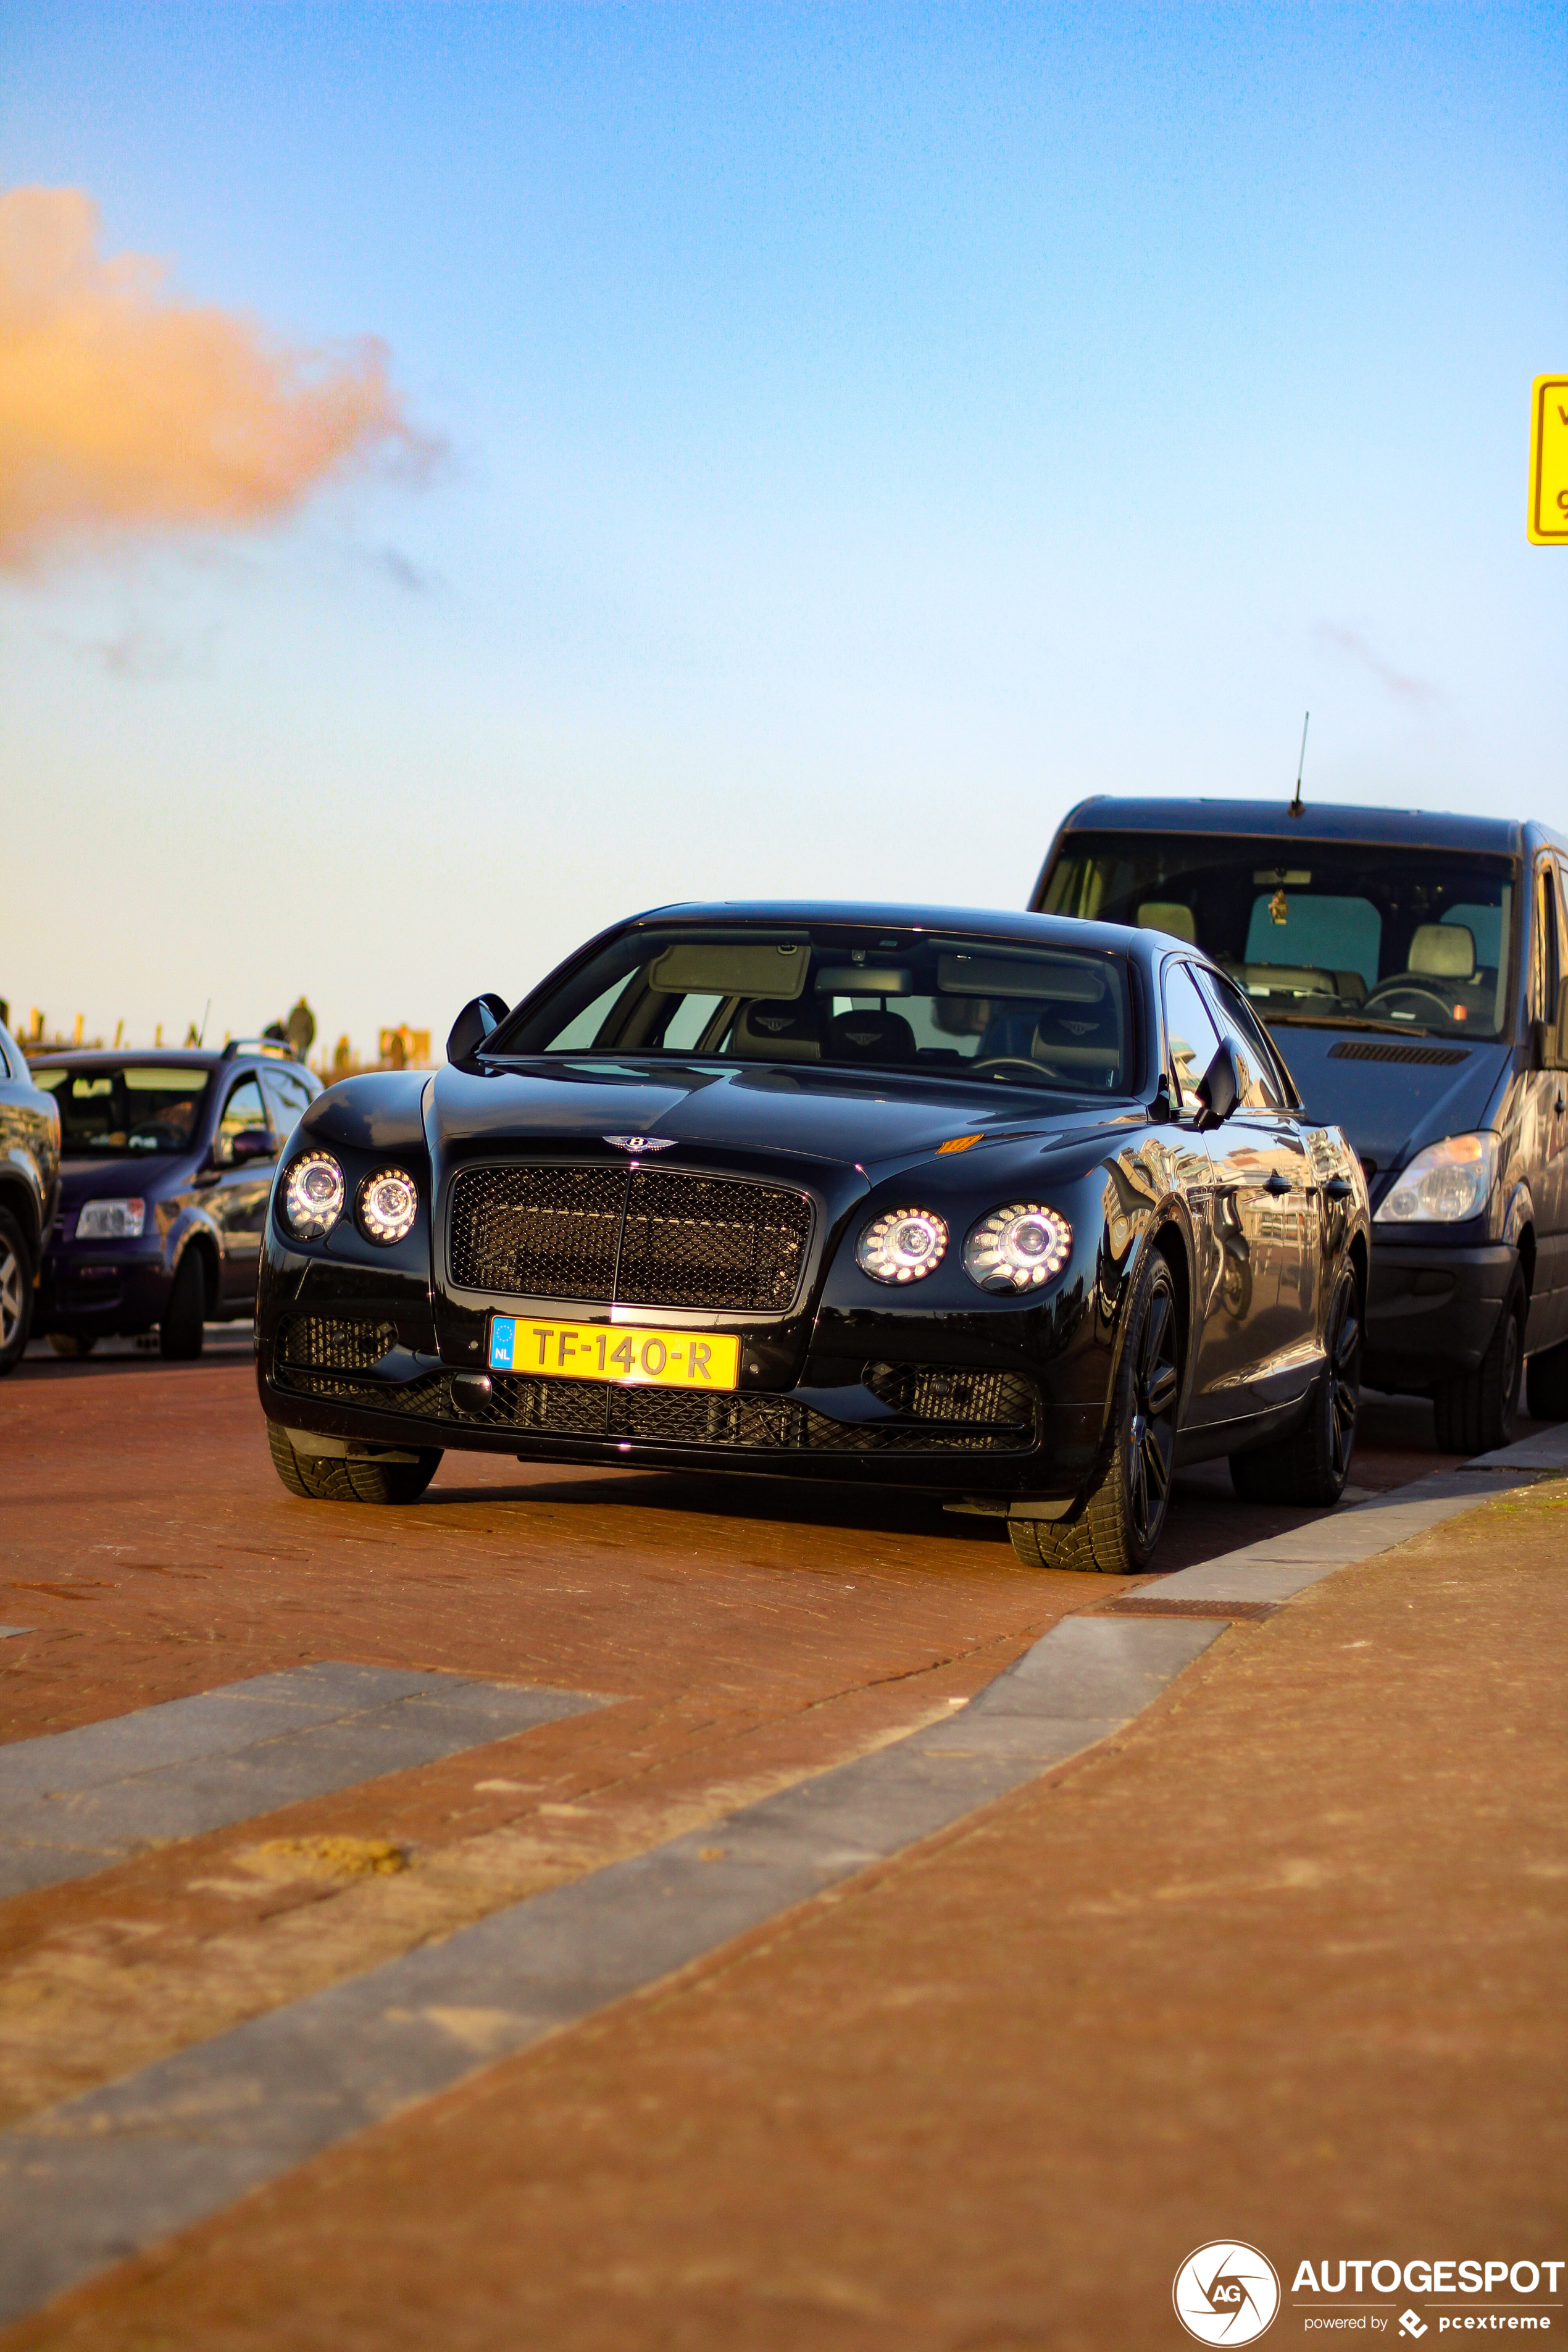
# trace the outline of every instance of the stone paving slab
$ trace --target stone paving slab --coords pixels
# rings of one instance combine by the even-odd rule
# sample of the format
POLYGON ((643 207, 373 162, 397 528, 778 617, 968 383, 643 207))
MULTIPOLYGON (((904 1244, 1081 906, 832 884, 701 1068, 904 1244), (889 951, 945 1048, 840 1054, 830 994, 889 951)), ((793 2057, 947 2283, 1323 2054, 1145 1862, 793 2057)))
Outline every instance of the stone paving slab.
POLYGON ((447 1938, 151 2065, 116 2084, 65 2104, 0 2138, 0 2319, 14 2317, 138 2247, 214 2211, 250 2188, 477 2069, 644 1987, 1028 1781, 1130 1721, 1219 1635, 1218 1623, 1066 1620, 952 1719, 738 1811, 725 1821, 508 1908, 447 1938))
POLYGON ((189 1838, 390 1773, 427 1763, 598 1706, 599 1699, 574 1692, 481 1682, 462 1676, 328 1661, 264 1675, 68 1731, 0 1746, 0 1898, 89 1874, 150 1845, 189 1838))

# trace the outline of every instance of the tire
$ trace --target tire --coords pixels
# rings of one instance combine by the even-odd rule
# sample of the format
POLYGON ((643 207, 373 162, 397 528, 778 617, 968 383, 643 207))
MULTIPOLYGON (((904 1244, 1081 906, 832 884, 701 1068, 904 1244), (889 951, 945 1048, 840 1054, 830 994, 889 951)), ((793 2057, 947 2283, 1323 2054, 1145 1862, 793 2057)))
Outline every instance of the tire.
POLYGON ((191 1245, 181 1258, 159 1328, 160 1352, 166 1360, 192 1360, 200 1356, 203 1348, 206 1289, 205 1270, 199 1249, 191 1245))
POLYGON ((1348 1481, 1358 1416, 1363 1332, 1360 1296, 1354 1274, 1346 1266, 1337 1281, 1325 1329, 1326 1367, 1316 1389, 1307 1420, 1289 1437, 1229 1457, 1235 1494, 1244 1502, 1327 1508, 1339 1503, 1348 1481))
POLYGON ((1440 1383, 1434 1394, 1436 1442, 1440 1450, 1470 1457, 1507 1446, 1517 1433, 1527 1300, 1522 1276, 1516 1272, 1481 1364, 1473 1371, 1440 1383))
POLYGON ((1074 1517, 1055 1522, 1009 1518, 1008 1529, 1017 1559, 1028 1566, 1119 1575, 1140 1574, 1148 1565, 1162 1532, 1169 1498, 1181 1387, 1175 1284, 1169 1262, 1151 1246, 1135 1278, 1114 1386, 1110 1458, 1100 1480, 1074 1517))
POLYGON ((1527 1401, 1531 1416, 1544 1422, 1568 1421, 1568 1341, 1530 1358, 1527 1367, 1527 1401))
POLYGON ((379 1461, 374 1458, 307 1455, 296 1452, 283 1425, 268 1421, 268 1439, 273 1465, 286 1488, 299 1498, 382 1505, 407 1504, 416 1500, 426 1489, 442 1458, 441 1449, 421 1449, 414 1462, 379 1461))
POLYGON ((8 1211, 0 1210, 0 1378, 13 1371, 25 1352, 30 1334, 35 1304, 33 1259, 20 1226, 8 1211))
POLYGON ((51 1332, 48 1336, 48 1345, 56 1355, 64 1360, 77 1360, 84 1359, 91 1353, 97 1343, 97 1336, 91 1334, 80 1335, 65 1332, 51 1332))

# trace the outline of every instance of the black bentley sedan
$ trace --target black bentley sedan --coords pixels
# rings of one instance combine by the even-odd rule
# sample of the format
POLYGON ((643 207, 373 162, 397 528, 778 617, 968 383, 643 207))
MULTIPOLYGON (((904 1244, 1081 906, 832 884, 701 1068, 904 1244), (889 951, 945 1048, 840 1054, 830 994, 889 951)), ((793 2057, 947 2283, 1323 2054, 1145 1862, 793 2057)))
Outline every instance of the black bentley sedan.
POLYGON ((1176 938, 1081 921, 899 907, 687 906, 646 914, 594 940, 513 1009, 489 996, 458 1015, 440 1073, 373 1075, 339 1085, 307 1110, 280 1164, 266 1223, 257 1315, 258 1379, 275 1465, 296 1496, 383 1502, 414 1498, 449 1446, 562 1461, 798 1475, 916 1487, 1001 1514, 1026 1562, 1128 1572, 1151 1559, 1176 1464, 1226 1454, 1243 1495, 1329 1505, 1343 1491, 1354 1437, 1368 1247, 1366 1184, 1342 1135, 1304 1118, 1287 1068, 1235 985, 1176 938))
POLYGON ((217 1051, 57 1051, 34 1058, 33 1078, 58 1109, 61 1139, 61 1210, 40 1267, 35 1329, 61 1354, 83 1356, 103 1337, 156 1331, 163 1356, 186 1360, 201 1353, 205 1322, 247 1319, 252 1312, 267 1202, 279 1151, 305 1107, 321 1092, 320 1080, 279 1049, 236 1042, 217 1051))

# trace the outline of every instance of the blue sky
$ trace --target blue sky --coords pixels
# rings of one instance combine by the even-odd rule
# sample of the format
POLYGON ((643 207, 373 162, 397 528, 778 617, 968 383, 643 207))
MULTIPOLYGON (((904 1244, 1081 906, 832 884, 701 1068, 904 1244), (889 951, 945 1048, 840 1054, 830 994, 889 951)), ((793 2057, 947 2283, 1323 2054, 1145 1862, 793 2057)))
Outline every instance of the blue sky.
POLYGON ((272 529, 173 538, 0 581, 0 776, 12 877, 0 995, 102 1026, 252 1028, 306 991, 331 1036, 404 1019, 438 1031, 478 987, 515 995, 589 930, 637 907, 684 896, 848 895, 1019 905, 1060 814, 1088 792, 1288 793, 1309 704, 1308 795, 1568 817, 1568 558, 1524 541, 1529 380, 1568 364, 1568 20, 1561 9, 854 10, 32 6, 10 0, 0 93, 0 184, 83 186, 102 208, 105 247, 165 257, 181 295, 254 314, 288 337, 381 336, 414 417, 446 447, 429 478, 349 482, 272 529))

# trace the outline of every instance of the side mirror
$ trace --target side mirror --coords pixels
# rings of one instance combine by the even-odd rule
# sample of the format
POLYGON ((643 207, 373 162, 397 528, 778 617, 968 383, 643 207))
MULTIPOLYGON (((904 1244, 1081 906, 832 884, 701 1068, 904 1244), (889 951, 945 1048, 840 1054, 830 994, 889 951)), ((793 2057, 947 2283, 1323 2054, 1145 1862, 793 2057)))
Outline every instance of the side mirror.
POLYGON ((1207 1131, 1218 1126, 1232 1115, 1240 1100, 1240 1084, 1233 1052, 1229 1043, 1222 1040, 1197 1089, 1202 1107, 1196 1123, 1201 1131, 1207 1131))
POLYGON ((233 1137, 230 1148, 230 1165, 237 1165, 273 1159, 277 1149, 270 1132, 264 1129, 250 1129, 240 1131, 233 1137))
POLYGON ((447 1044, 447 1055, 449 1062, 459 1063, 468 1060, 510 1010, 505 1001, 492 992, 468 1001, 458 1014, 449 1033, 447 1044))

